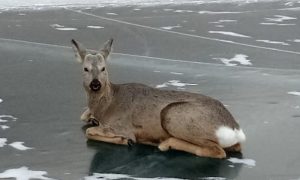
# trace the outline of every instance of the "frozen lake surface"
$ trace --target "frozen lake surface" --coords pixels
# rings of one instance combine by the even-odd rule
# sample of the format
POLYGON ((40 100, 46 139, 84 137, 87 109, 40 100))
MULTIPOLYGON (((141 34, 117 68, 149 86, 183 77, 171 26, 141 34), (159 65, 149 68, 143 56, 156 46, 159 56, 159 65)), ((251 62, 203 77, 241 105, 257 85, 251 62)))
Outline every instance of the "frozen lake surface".
POLYGON ((260 179, 291 180, 300 178, 299 132, 300 120, 300 36, 299 32, 300 5, 299 1, 234 1, 200 1, 138 1, 90 1, 24 1, 2 0, 0 15, 0 144, 0 178, 35 179, 138 179, 147 180, 152 178, 183 179, 238 179, 245 180, 260 179), (86 140, 84 132, 87 127, 78 119, 86 105, 84 91, 82 87, 80 66, 76 61, 69 42, 73 38, 78 40, 89 48, 98 49, 102 43, 111 37, 115 38, 114 51, 108 67, 110 78, 114 83, 124 83, 133 82, 146 84, 155 88, 194 92, 211 96, 223 102, 239 122, 247 137, 247 141, 243 145, 243 154, 230 154, 227 159, 220 160, 198 157, 178 151, 161 152, 155 147, 134 144, 133 148, 86 140), (48 8, 46 7, 67 7, 65 8, 48 8))

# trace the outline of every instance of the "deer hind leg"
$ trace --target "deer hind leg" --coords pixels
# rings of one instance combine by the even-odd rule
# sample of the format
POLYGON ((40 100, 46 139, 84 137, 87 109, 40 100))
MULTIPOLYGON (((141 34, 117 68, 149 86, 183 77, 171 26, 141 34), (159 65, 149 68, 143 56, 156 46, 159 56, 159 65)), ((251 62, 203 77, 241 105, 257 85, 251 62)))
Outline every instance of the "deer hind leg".
POLYGON ((230 147, 223 149, 227 152, 241 152, 242 148, 241 149, 241 144, 239 143, 236 144, 230 147))
POLYGON ((194 154, 198 156, 216 158, 225 158, 226 156, 226 154, 224 150, 217 144, 211 141, 205 140, 201 140, 202 142, 201 144, 197 144, 197 145, 172 137, 171 137, 160 143, 159 147, 158 148, 162 151, 168 151, 166 150, 173 149, 183 151, 194 154))
POLYGON ((86 129, 86 136, 89 140, 90 139, 98 141, 101 141, 109 143, 117 144, 128 145, 131 141, 131 140, 122 136, 116 135, 115 135, 113 130, 110 128, 93 127, 86 129))

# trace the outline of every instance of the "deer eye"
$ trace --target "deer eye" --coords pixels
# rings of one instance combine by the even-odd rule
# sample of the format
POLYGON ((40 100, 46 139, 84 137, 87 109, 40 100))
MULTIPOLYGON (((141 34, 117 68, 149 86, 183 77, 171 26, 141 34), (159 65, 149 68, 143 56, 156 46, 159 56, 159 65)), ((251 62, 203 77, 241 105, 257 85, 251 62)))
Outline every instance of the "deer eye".
POLYGON ((104 66, 101 70, 101 72, 105 71, 105 67, 104 66))
POLYGON ((88 69, 88 68, 85 67, 84 70, 86 72, 90 71, 88 69))

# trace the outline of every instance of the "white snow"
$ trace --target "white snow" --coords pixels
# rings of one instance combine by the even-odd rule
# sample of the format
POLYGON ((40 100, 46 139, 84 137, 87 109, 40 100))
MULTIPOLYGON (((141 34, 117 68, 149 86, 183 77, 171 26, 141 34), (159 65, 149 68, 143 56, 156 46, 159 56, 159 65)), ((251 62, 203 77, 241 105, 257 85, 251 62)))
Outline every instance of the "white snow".
POLYGON ((220 20, 212 22, 208 22, 210 23, 215 24, 225 23, 232 22, 237 22, 237 20, 225 19, 224 20, 220 20))
POLYGON ((300 96, 300 92, 296 91, 291 91, 289 92, 288 93, 288 94, 298 96, 300 96))
POLYGON ((294 20, 298 18, 286 16, 280 15, 274 15, 274 18, 265 18, 266 21, 277 22, 281 22, 290 20, 294 20))
POLYGON ((288 46, 290 44, 283 42, 277 41, 263 40, 255 40, 258 42, 262 42, 272 44, 276 44, 288 46))
POLYGON ((244 164, 248 166, 248 167, 252 167, 256 166, 256 161, 252 159, 242 159, 234 158, 231 158, 227 159, 227 160, 233 163, 242 164, 244 164))
POLYGON ((114 13, 105 13, 108 15, 114 15, 115 16, 119 14, 114 13))
POLYGON ((300 43, 300 39, 296 39, 292 40, 288 40, 292 42, 300 43))
POLYGON ((5 143, 7 142, 7 138, 0 138, 0 147, 3 147, 8 144, 5 143))
POLYGON ((161 29, 170 30, 174 29, 175 28, 179 28, 183 26, 177 25, 175 26, 168 26, 160 27, 161 29))
POLYGON ((114 180, 121 179, 138 180, 170 180, 182 180, 184 179, 174 178, 159 177, 153 178, 147 178, 135 177, 125 174, 113 174, 97 173, 93 173, 93 175, 85 177, 84 176, 84 180, 114 180))
POLYGON ((199 84, 185 83, 179 81, 181 80, 171 80, 162 84, 157 85, 156 88, 162 88, 170 86, 181 87, 190 86, 194 86, 199 84))
POLYGON ((0 97, 0 103, 4 102, 3 101, 0 97))
POLYGON ((60 28, 65 27, 63 25, 55 24, 53 24, 49 25, 53 28, 60 28))
POLYGON ((174 12, 180 13, 191 12, 195 12, 191 10, 176 10, 174 12))
POLYGON ((240 12, 228 11, 230 12, 224 11, 200 11, 197 13, 202 14, 236 14, 247 13, 245 12, 240 12))
POLYGON ((297 24, 291 23, 287 24, 279 23, 259 23, 262 25, 270 25, 283 26, 293 26, 297 24))
POLYGON ((138 8, 136 8, 132 10, 136 11, 140 11, 142 9, 138 8))
POLYGON ((52 24, 49 26, 57 30, 66 31, 73 31, 78 29, 76 28, 66 27, 62 25, 56 24, 52 24))
POLYGON ((8 120, 12 120, 13 121, 17 120, 17 118, 11 115, 0 115, 0 122, 8 122, 8 120))
POLYGON ((209 31, 209 33, 214 34, 220 34, 232 36, 239 37, 248 38, 252 38, 249 36, 237 33, 225 31, 209 31))
POLYGON ((170 74, 179 75, 183 75, 183 73, 179 72, 170 72, 170 74))
POLYGON ((87 26, 87 28, 96 29, 100 29, 105 28, 101 26, 97 26, 93 25, 94 26, 87 26))
POLYGON ((33 148, 22 145, 25 143, 23 142, 14 142, 12 143, 11 143, 8 145, 18 150, 25 151, 26 150, 33 149, 33 148))
POLYGON ((252 63, 250 62, 251 61, 246 58, 249 56, 242 54, 236 54, 233 58, 229 59, 225 58, 214 58, 212 59, 219 60, 225 64, 227 66, 235 66, 239 65, 236 63, 239 63, 241 65, 252 65, 252 63), (232 62, 237 62, 235 63, 232 62))
POLYGON ((8 126, 6 125, 0 125, 0 128, 3 130, 5 130, 11 127, 8 126))
POLYGON ((34 171, 27 169, 29 168, 24 166, 17 169, 9 169, 0 174, 0 179, 5 178, 15 178, 17 180, 28 180, 32 179, 49 180, 55 180, 44 176, 48 175, 46 171, 34 171))
MULTIPOLYGON (((140 6, 145 6, 168 5, 173 5, 188 4, 221 3, 236 3, 240 4, 257 3, 258 0, 175 0, 177 1, 171 0, 116 0, 0 0, 0 9, 10 9, 19 8, 36 9, 40 9, 50 7, 87 7, 85 8, 93 7, 116 6, 127 6, 131 5, 140 6)), ((275 0, 259 0, 260 3, 262 1, 268 2, 271 1, 277 1, 275 0)), ((231 13, 230 11, 226 13, 231 13)))
POLYGON ((55 29, 63 31, 74 31, 78 29, 76 28, 70 28, 64 27, 66 28, 55 28, 55 29))

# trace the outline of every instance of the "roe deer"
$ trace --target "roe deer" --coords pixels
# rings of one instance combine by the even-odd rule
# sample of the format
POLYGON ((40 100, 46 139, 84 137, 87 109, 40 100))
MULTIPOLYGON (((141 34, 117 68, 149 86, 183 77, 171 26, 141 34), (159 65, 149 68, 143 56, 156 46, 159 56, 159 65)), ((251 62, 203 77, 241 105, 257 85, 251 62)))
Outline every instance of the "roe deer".
POLYGON ((126 84, 115 84, 111 83, 108 77, 108 70, 106 66, 108 58, 112 50, 113 39, 108 40, 104 45, 104 47, 98 51, 87 50, 83 45, 72 39, 73 48, 77 58, 82 63, 83 77, 84 80, 83 85, 86 91, 88 99, 88 108, 83 114, 81 119, 87 121, 90 119, 94 119, 98 126, 88 128, 86 131, 87 138, 110 143, 129 145, 134 142, 157 146, 162 151, 166 151, 172 149, 184 151, 200 156, 216 158, 225 158, 228 151, 232 151, 241 152, 241 147, 240 143, 245 140, 245 135, 239 125, 227 109, 219 101, 207 96, 188 92, 164 90, 157 89, 141 84, 132 83, 126 84))

